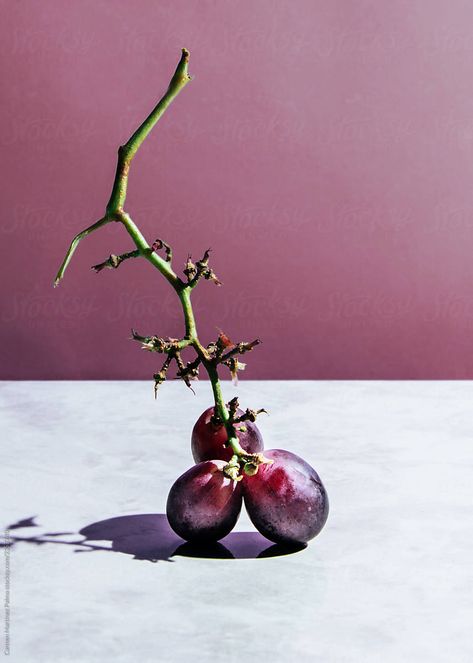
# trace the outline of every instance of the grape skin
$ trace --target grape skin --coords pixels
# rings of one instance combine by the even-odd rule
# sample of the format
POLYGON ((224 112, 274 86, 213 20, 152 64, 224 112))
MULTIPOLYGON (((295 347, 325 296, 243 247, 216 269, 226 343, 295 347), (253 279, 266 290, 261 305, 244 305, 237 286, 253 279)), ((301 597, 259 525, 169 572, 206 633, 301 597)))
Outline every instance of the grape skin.
MULTIPOLYGON (((193 428, 191 442, 192 455, 196 463, 207 460, 220 459, 224 460, 228 462, 231 458, 233 454, 231 447, 226 447, 225 444, 228 438, 226 430, 223 425, 217 427, 212 423, 211 418, 214 412, 214 408, 210 407, 202 413, 193 428)), ((249 453, 257 453, 263 451, 264 447, 263 440, 260 432, 255 423, 250 421, 246 421, 240 424, 236 424, 236 428, 245 426, 246 431, 237 431, 237 436, 243 449, 249 453)), ((236 416, 241 416, 244 412, 238 408, 236 416)))
POLYGON ((221 460, 212 460, 200 463, 192 467, 179 477, 173 485, 168 496, 166 510, 169 523, 174 531, 180 536, 188 541, 201 542, 211 542, 219 540, 228 534, 234 527, 240 514, 242 503, 242 492, 241 485, 223 474, 222 470, 226 463, 221 460))
POLYGON ((257 474, 253 476, 245 476, 242 482, 245 505, 251 520, 260 533, 276 543, 293 545, 298 544, 305 544, 319 533, 327 520, 329 505, 326 491, 318 475, 312 467, 301 458, 288 451, 276 449, 264 452, 266 458, 274 460, 272 464, 260 465, 257 474))

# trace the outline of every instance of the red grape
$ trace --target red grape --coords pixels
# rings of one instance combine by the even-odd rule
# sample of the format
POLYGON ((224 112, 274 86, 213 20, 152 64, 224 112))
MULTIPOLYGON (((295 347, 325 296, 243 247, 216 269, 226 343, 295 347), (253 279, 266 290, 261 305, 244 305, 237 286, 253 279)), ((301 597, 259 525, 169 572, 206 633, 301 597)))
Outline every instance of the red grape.
MULTIPOLYGON (((202 413, 195 425, 192 432, 191 445, 192 452, 195 462, 200 462, 205 460, 220 459, 224 460, 228 462, 231 458, 233 454, 231 447, 226 447, 225 443, 229 439, 224 425, 216 426, 211 420, 214 410, 213 406, 202 413)), ((257 453, 263 451, 264 447, 261 434, 255 423, 249 421, 245 421, 240 424, 236 424, 236 428, 245 427, 245 431, 237 431, 237 436, 243 449, 249 453, 257 453)), ((241 416, 244 412, 238 408, 236 416, 241 416)))
POLYGON ((219 540, 228 534, 234 527, 238 519, 242 504, 242 492, 240 484, 224 475, 222 470, 226 463, 221 460, 213 460, 200 463, 192 467, 179 477, 173 485, 168 496, 166 511, 169 522, 173 530, 180 536, 189 541, 206 542, 219 540))
POLYGON ((277 449, 264 452, 266 458, 274 460, 274 464, 260 464, 256 475, 246 476, 242 480, 245 504, 251 520, 260 533, 276 543, 289 544, 305 544, 319 533, 325 524, 328 514, 328 498, 324 487, 318 475, 312 467, 301 458, 291 452, 277 449))

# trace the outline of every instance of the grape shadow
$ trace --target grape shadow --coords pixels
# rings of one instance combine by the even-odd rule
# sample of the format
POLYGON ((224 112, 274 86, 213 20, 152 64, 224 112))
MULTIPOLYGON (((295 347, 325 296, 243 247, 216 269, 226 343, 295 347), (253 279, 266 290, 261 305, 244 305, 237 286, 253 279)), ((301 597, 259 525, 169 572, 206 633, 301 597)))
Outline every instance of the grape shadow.
POLYGON ((5 529, 10 532, 8 543, 0 544, 1 547, 27 543, 39 546, 48 544, 72 546, 75 553, 100 551, 127 554, 138 560, 146 560, 151 562, 170 561, 175 557, 185 557, 228 560, 266 558, 292 554, 301 550, 306 546, 290 547, 274 544, 257 532, 232 532, 218 542, 210 544, 196 544, 187 542, 173 532, 165 514, 139 514, 114 517, 92 523, 82 528, 78 533, 82 538, 76 539, 77 533, 65 531, 31 535, 20 535, 17 530, 25 528, 38 527, 35 517, 23 519, 5 529), (73 535, 74 539, 64 538, 73 535), (103 545, 111 541, 111 545, 103 545))
POLYGON ((218 542, 210 544, 198 544, 186 542, 173 531, 165 514, 137 514, 139 515, 121 516, 93 523, 79 531, 88 541, 99 541, 108 540, 112 542, 112 551, 133 555, 135 559, 146 559, 150 561, 167 560, 175 556, 222 559, 254 559, 264 557, 272 557, 289 554, 300 551, 302 547, 288 547, 274 544, 257 532, 232 532, 218 542))

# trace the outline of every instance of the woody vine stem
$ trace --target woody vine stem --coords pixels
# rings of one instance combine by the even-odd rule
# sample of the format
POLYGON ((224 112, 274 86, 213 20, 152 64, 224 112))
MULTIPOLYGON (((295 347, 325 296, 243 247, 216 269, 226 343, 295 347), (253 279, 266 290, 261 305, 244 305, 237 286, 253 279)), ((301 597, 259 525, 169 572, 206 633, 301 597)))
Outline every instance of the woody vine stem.
POLYGON ((120 255, 111 255, 106 261, 92 267, 97 273, 106 268, 116 269, 124 261, 131 258, 145 258, 163 275, 175 291, 181 303, 185 324, 185 333, 182 339, 166 338, 155 336, 142 336, 132 329, 132 338, 142 343, 143 348, 150 351, 165 354, 166 358, 160 370, 154 375, 155 393, 160 384, 165 381, 167 373, 173 361, 177 364, 177 375, 191 388, 190 380, 197 379, 200 365, 204 367, 210 379, 215 403, 215 422, 226 427, 229 445, 234 454, 224 471, 230 478, 241 479, 241 469, 248 474, 257 473, 258 465, 268 461, 260 454, 247 454, 238 442, 237 431, 248 420, 254 421, 257 415, 264 410, 246 410, 242 415, 238 415, 238 402, 236 398, 226 404, 222 394, 218 371, 218 364, 226 366, 235 378, 238 370, 245 367, 236 358, 253 349, 260 341, 233 343, 222 332, 216 341, 205 346, 199 340, 191 299, 192 291, 201 279, 211 280, 217 285, 222 285, 209 265, 210 250, 206 250, 201 260, 194 264, 189 255, 184 270, 186 280, 181 279, 172 268, 172 248, 160 238, 150 245, 124 208, 131 162, 145 139, 171 103, 192 79, 188 72, 189 51, 182 48, 182 55, 166 92, 151 112, 125 144, 119 147, 116 172, 111 194, 103 217, 74 237, 54 281, 55 287, 59 284, 80 241, 92 233, 109 223, 116 222, 123 225, 136 246, 136 250, 120 255), (197 354, 193 361, 184 363, 180 351, 191 346, 197 354), (164 258, 157 252, 164 251, 164 258))

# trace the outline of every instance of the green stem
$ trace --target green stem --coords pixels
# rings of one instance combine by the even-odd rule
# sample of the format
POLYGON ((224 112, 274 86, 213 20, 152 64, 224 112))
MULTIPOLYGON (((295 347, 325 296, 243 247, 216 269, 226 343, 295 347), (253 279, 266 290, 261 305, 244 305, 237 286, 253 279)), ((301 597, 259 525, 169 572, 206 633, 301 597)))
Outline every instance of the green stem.
POLYGON ((91 233, 105 225, 111 221, 111 218, 104 217, 76 235, 73 239, 69 247, 65 257, 58 271, 54 281, 54 288, 58 285, 63 276, 66 269, 80 241, 91 233))
POLYGON ((160 272, 178 292, 181 281, 172 269, 171 264, 159 256, 150 246, 139 229, 128 214, 124 210, 116 214, 115 220, 121 222, 125 228, 144 258, 146 258, 153 266, 157 268, 160 272))
POLYGON ((196 324, 191 301, 191 290, 185 286, 178 289, 178 295, 183 309, 185 324, 185 336, 193 341, 198 340, 196 324))
POLYGON ((231 447, 234 453, 238 456, 246 453, 240 444, 236 434, 234 426, 229 420, 229 413, 224 400, 218 374, 218 370, 214 362, 210 362, 205 366, 211 383, 215 404, 215 409, 219 417, 224 423, 228 436, 228 443, 231 447))
POLYGON ((234 453, 239 457, 245 453, 239 442, 223 397, 216 364, 198 338, 196 323, 191 301, 192 288, 197 283, 184 283, 172 269, 170 260, 166 261, 152 248, 124 208, 126 197, 130 165, 140 146, 168 107, 179 93, 191 79, 188 73, 189 52, 183 48, 180 60, 166 92, 149 115, 133 134, 124 146, 119 146, 116 173, 110 198, 106 207, 106 213, 104 217, 74 237, 58 272, 54 284, 58 285, 80 241, 91 233, 112 221, 121 223, 129 234, 141 256, 150 262, 167 280, 177 293, 183 310, 185 326, 185 336, 178 344, 179 349, 192 345, 200 358, 209 376, 214 397, 216 412, 225 425, 228 436, 228 442, 234 453))
POLYGON ((124 145, 119 147, 116 173, 111 195, 107 207, 107 213, 112 214, 123 209, 126 197, 129 169, 132 160, 143 142, 174 99, 192 78, 188 73, 189 51, 184 48, 179 62, 166 92, 148 116, 124 145))

